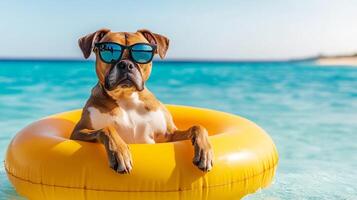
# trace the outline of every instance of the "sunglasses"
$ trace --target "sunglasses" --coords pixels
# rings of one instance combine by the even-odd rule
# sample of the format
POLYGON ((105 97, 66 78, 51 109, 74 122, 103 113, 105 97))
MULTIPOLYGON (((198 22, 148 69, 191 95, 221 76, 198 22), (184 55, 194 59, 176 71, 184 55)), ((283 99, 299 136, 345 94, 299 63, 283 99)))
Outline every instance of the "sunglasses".
POLYGON ((118 62, 122 57, 123 53, 125 49, 128 49, 130 57, 134 62, 141 64, 146 64, 152 61, 156 48, 156 46, 152 44, 144 43, 137 43, 130 46, 125 46, 117 43, 111 42, 103 42, 101 43, 96 43, 95 46, 99 52, 99 55, 102 61, 106 63, 111 64, 118 62))

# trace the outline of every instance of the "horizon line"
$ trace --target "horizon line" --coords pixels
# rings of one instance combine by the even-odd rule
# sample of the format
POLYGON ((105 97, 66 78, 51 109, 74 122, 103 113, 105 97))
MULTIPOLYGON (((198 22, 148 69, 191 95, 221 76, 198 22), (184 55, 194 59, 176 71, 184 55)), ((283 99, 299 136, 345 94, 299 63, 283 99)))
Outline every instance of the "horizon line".
MULTIPOLYGON (((162 59, 154 59, 153 62, 207 62, 219 62, 234 63, 255 62, 292 62, 307 61, 311 61, 316 59, 320 56, 312 56, 310 57, 301 58, 283 59, 216 59, 194 58, 177 58, 161 60, 162 59)), ((65 57, 16 57, 0 57, 0 61, 41 61, 48 62, 52 61, 63 62, 93 62, 96 60, 94 59, 75 58, 65 57)))

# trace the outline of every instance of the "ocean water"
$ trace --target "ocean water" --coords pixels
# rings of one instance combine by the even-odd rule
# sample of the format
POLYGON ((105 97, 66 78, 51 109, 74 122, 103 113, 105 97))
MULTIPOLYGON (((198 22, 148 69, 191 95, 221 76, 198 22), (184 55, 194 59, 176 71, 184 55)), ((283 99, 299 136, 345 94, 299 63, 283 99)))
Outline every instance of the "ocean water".
MULTIPOLYGON (((211 108, 240 115, 256 122, 270 134, 278 148, 280 160, 276 176, 271 186, 246 197, 250 200, 309 199, 357 199, 357 68, 349 67, 328 67, 316 66, 310 63, 252 63, 166 62, 154 63, 152 75, 146 86, 164 103, 179 104, 211 108)), ((93 62, 47 61, 0 61, 0 160, 4 160, 4 156, 8 144, 17 131, 38 118, 55 113, 82 107, 89 95, 91 87, 96 84, 96 79, 93 62)), ((2 165, 0 171, 0 199, 21 199, 8 181, 2 165)))

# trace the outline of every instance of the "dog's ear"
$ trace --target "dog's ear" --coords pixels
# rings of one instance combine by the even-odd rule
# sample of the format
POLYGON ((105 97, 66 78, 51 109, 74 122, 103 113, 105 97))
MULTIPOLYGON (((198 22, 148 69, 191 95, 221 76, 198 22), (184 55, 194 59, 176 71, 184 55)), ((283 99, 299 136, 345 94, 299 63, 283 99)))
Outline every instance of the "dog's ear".
POLYGON ((106 34, 111 31, 108 29, 100 29, 100 30, 82 37, 78 40, 79 47, 80 47, 85 58, 87 59, 90 55, 95 43, 99 42, 104 36, 106 34))
POLYGON ((169 47, 169 40, 168 38, 164 36, 159 34, 153 33, 150 31, 146 29, 143 29, 136 31, 139 32, 147 39, 149 43, 154 44, 158 47, 157 48, 156 53, 158 53, 162 60, 164 58, 169 47))

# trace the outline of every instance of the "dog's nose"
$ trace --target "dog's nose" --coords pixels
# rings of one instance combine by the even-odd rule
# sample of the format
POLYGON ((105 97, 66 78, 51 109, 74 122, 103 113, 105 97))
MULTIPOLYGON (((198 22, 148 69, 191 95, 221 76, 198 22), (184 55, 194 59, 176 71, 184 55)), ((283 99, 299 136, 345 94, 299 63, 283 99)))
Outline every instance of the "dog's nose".
POLYGON ((129 72, 133 70, 135 66, 134 67, 134 63, 129 60, 121 60, 117 65, 121 70, 125 70, 125 71, 129 72))

